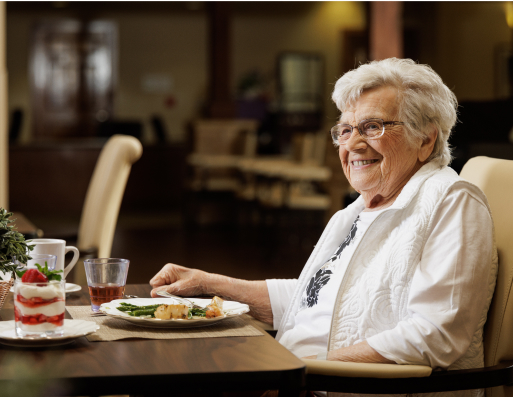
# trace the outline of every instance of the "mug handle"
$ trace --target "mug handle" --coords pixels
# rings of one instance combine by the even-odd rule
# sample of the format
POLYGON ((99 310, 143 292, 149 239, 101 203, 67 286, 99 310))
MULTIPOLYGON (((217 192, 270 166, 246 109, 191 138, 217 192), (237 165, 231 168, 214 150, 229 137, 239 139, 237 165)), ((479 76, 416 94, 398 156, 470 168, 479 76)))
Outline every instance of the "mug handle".
POLYGON ((73 257, 69 264, 68 265, 64 270, 63 274, 63 278, 66 278, 67 274, 70 272, 77 262, 79 258, 79 251, 76 247, 72 246, 66 246, 65 249, 65 254, 66 254, 71 251, 73 252, 73 257))

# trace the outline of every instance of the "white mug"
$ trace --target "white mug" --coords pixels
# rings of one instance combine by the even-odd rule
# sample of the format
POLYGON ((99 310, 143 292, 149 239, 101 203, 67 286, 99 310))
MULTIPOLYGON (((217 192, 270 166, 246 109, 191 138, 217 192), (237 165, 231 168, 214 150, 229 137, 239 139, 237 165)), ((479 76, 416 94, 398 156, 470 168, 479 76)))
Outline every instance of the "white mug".
POLYGON ((75 265, 79 258, 79 250, 73 246, 66 246, 65 240, 57 239, 33 239, 26 242, 30 245, 34 245, 34 249, 28 254, 46 254, 55 255, 57 258, 55 270, 63 270, 63 278, 65 278, 75 265), (65 268, 64 266, 66 253, 71 251, 73 252, 73 257, 69 264, 65 268))

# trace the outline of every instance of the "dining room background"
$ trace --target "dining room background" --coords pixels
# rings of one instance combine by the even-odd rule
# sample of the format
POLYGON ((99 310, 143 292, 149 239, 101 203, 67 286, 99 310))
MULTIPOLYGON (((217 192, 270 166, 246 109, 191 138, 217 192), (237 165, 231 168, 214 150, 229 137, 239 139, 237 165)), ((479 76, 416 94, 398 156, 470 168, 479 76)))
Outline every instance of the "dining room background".
MULTIPOLYGON (((49 237, 75 238, 87 188, 99 151, 108 137, 120 133, 137 137, 144 145, 142 158, 133 165, 121 208, 111 255, 132 260, 128 283, 145 283, 166 261, 249 279, 297 276, 330 215, 355 198, 342 175, 336 153, 327 142, 329 129, 340 116, 329 95, 338 76, 371 57, 369 50, 373 2, 118 2, 6 2, 6 58, 8 74, 9 150, 9 189, 10 209, 22 212, 49 237), (256 119, 258 128, 245 136, 244 149, 236 156, 286 158, 317 173, 306 179, 247 172, 231 169, 214 170, 219 182, 204 183, 206 172, 190 159, 199 145, 195 121, 206 119, 233 120, 256 119), (238 186, 245 182, 246 190, 235 191, 228 177, 238 186), (27 184, 41 195, 27 195, 27 184), (259 188, 251 196, 249 187, 259 188)), ((510 82, 512 11, 511 2, 389 2, 396 4, 403 56, 431 65, 455 92, 462 106, 454 137, 456 170, 470 157, 481 154, 513 159, 510 108, 512 104, 510 82), (486 135, 481 133, 478 120, 492 120, 486 135)), ((212 129, 210 143, 225 139, 212 129)))

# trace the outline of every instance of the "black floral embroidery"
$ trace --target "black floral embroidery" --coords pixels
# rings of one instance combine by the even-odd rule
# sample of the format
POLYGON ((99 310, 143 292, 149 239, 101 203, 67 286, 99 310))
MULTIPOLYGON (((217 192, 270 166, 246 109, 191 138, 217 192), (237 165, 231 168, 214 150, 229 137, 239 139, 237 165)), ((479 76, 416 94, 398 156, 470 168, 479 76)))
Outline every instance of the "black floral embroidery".
POLYGON ((357 223, 360 219, 358 215, 357 217, 353 223, 352 227, 349 233, 344 241, 339 247, 335 253, 329 260, 334 261, 339 258, 344 249, 354 240, 357 230, 357 223))
POLYGON ((317 272, 314 277, 310 281, 306 289, 307 299, 306 304, 308 307, 312 307, 317 304, 319 292, 321 288, 327 284, 331 277, 332 271, 321 268, 317 272))
POLYGON ((350 245, 355 238, 357 230, 357 222, 360 220, 359 215, 355 220, 350 231, 345 239, 338 248, 335 253, 316 273, 311 279, 306 289, 306 297, 303 295, 302 301, 300 307, 301 310, 307 307, 312 307, 318 303, 318 298, 320 290, 328 283, 333 273, 329 268, 334 261, 338 259, 345 248, 350 245))

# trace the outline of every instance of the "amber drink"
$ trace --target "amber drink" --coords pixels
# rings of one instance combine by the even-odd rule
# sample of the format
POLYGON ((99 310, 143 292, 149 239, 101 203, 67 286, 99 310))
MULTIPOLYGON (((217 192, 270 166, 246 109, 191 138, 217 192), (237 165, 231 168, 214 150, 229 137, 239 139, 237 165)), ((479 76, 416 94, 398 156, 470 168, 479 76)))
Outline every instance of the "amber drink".
POLYGON ((108 284, 99 284, 88 286, 92 306, 99 308, 102 303, 107 303, 113 300, 118 299, 122 299, 124 295, 125 286, 107 283, 108 284))
POLYGON ((86 259, 84 262, 91 302, 92 310, 97 312, 102 304, 110 302, 114 300, 123 298, 128 270, 129 265, 129 261, 125 259, 109 258, 99 258, 97 259, 86 259))

